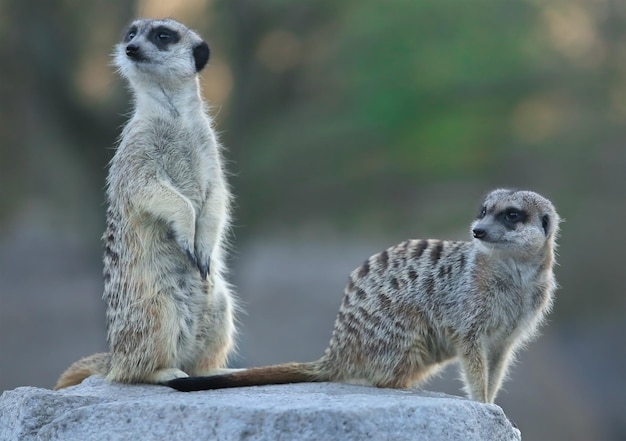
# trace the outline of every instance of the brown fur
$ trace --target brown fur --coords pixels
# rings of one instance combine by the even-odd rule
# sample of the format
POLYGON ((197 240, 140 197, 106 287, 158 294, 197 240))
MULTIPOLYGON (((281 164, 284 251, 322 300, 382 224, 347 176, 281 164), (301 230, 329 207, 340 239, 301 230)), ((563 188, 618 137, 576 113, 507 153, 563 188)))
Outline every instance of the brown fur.
POLYGON ((86 378, 92 375, 100 375, 105 376, 109 371, 111 358, 109 353, 97 353, 90 356, 82 358, 73 364, 67 369, 62 374, 53 389, 57 390, 76 385, 80 383, 86 378))

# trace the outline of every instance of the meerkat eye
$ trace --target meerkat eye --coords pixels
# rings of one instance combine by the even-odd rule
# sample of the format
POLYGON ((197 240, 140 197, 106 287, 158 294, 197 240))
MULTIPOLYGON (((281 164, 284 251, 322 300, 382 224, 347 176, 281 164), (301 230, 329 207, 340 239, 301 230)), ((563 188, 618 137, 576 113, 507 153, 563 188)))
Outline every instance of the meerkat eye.
POLYGON ((157 38, 162 42, 166 42, 170 40, 171 38, 171 33, 167 31, 162 31, 157 34, 157 38))
POLYGON ((165 27, 159 27, 152 30, 150 34, 149 33, 149 38, 159 49, 163 50, 167 49, 169 45, 177 43, 180 39, 180 35, 176 31, 169 29, 165 27))
POLYGON ((130 42, 136 35, 136 30, 135 28, 131 28, 128 32, 125 37, 125 41, 128 42, 130 42))
POLYGON ((520 222, 522 219, 522 215, 520 211, 516 209, 507 209, 505 213, 505 218, 507 221, 515 223, 516 222, 520 222))

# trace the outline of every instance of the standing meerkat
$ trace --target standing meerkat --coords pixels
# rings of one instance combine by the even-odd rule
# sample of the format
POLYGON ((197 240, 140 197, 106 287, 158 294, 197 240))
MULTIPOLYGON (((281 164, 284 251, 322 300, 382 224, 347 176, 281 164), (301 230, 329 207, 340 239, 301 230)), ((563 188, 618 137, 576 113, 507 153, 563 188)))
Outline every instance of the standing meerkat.
POLYGON ((108 209, 104 236, 104 295, 110 352, 92 355, 73 364, 61 375, 55 389, 77 384, 91 374, 105 375, 107 380, 128 383, 163 383, 174 378, 220 372, 232 348, 235 329, 233 315, 234 305, 229 286, 225 279, 225 235, 228 228, 231 196, 225 179, 220 147, 201 96, 198 74, 209 61, 209 48, 199 35, 176 21, 139 19, 131 24, 122 42, 115 46, 114 61, 122 76, 126 78, 134 95, 134 113, 123 130, 117 150, 111 162, 107 182, 108 209))
POLYGON ((477 219, 471 225, 473 241, 408 240, 371 257, 350 275, 329 346, 322 358, 314 362, 284 364, 207 377, 174 379, 167 384, 174 388, 186 391, 269 384, 324 381, 359 383, 391 388, 405 388, 419 384, 452 360, 460 360, 466 391, 471 399, 489 403, 493 402, 516 350, 534 336, 537 328, 551 307, 556 286, 553 270, 557 234, 560 220, 551 202, 536 193, 525 191, 495 190, 486 196, 477 219))

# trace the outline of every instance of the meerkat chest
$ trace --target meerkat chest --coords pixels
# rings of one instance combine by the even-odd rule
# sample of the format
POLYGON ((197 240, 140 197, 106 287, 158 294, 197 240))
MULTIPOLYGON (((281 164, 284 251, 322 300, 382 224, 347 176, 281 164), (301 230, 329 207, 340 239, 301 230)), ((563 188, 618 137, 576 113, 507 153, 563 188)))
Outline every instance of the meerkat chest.
POLYGON ((513 267, 506 271, 497 272, 493 278, 490 291, 487 296, 488 300, 486 306, 488 310, 488 327, 495 338, 499 338, 499 333, 511 334, 516 329, 525 327, 528 322, 533 320, 541 312, 537 302, 537 297, 542 296, 544 292, 537 278, 536 272, 530 271, 526 268, 519 268, 513 267))
POLYGON ((208 123, 202 121, 168 120, 154 120, 153 144, 157 166, 161 168, 179 190, 192 200, 203 200, 212 180, 216 179, 217 170, 219 166, 214 136, 208 123))

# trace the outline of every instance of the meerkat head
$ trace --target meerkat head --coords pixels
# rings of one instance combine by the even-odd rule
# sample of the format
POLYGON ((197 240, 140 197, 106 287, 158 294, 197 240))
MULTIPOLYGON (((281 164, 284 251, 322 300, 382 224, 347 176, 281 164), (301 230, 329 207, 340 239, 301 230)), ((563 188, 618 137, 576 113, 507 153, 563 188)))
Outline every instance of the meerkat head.
POLYGON ((128 28, 121 42, 115 46, 114 57, 114 63, 118 68, 120 73, 132 83, 158 83, 163 86, 171 82, 179 82, 194 78, 207 64, 210 52, 207 43, 196 33, 180 23, 171 19, 154 20, 146 19, 139 19, 132 22, 128 28))
POLYGON ((550 201, 536 193, 529 191, 519 191, 498 189, 488 194, 482 204, 478 215, 470 228, 475 242, 479 244, 482 249, 488 252, 497 251, 522 257, 531 258, 535 256, 541 257, 547 248, 553 248, 559 225, 560 219, 553 205, 550 201))

